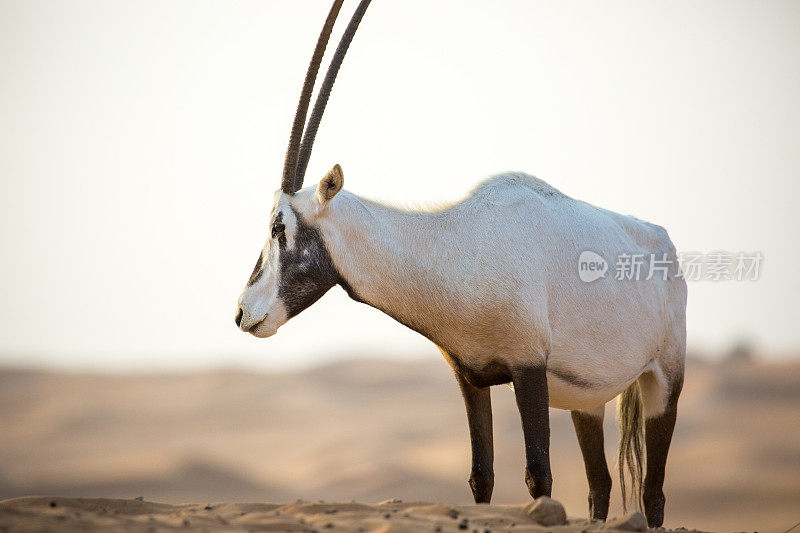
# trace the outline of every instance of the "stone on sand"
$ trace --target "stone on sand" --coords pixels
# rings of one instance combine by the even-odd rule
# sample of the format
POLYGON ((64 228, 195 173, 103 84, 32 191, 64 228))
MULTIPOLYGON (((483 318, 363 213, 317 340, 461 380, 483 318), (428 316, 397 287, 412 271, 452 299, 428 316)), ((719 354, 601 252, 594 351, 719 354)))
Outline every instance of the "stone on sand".
POLYGON ((615 518, 608 521, 604 527, 604 529, 620 530, 625 531, 633 531, 642 532, 647 531, 647 523, 643 514, 637 511, 629 514, 621 518, 615 518))
POLYGON ((545 526, 553 526, 566 524, 567 518, 565 510, 561 503, 546 496, 541 496, 524 507, 524 512, 531 518, 539 524, 545 526))

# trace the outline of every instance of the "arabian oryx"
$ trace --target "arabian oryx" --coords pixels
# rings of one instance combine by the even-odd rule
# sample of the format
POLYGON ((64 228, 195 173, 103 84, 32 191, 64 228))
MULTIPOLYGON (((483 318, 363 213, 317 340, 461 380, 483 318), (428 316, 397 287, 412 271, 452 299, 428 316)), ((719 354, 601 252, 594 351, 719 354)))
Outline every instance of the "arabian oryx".
POLYGON ((526 459, 525 480, 531 496, 551 495, 548 407, 570 410, 583 455, 589 486, 589 505, 592 518, 606 520, 612 483, 603 449, 603 406, 617 395, 621 431, 619 457, 622 498, 625 503, 625 469, 633 482, 633 500, 644 507, 649 527, 662 525, 665 499, 662 489, 666 462, 684 375, 686 286, 677 266, 675 249, 664 228, 573 199, 543 181, 521 173, 501 174, 482 183, 465 199, 450 206, 428 210, 404 210, 367 200, 343 189, 343 171, 337 164, 313 187, 301 188, 313 141, 339 67, 370 0, 361 1, 338 46, 303 135, 303 128, 317 72, 342 1, 334 1, 310 62, 291 133, 280 190, 275 194, 269 235, 239 301, 235 321, 241 331, 266 338, 338 283, 353 299, 376 308, 435 343, 453 369, 465 401, 472 446, 472 468, 469 483, 476 502, 490 502, 494 481, 490 385, 512 384, 524 431, 526 459), (654 275, 621 279, 609 274, 588 282, 579 277, 579 257, 588 250, 613 263, 620 256, 652 256, 667 265, 654 275), (646 453, 646 474, 643 481, 643 442, 646 453))

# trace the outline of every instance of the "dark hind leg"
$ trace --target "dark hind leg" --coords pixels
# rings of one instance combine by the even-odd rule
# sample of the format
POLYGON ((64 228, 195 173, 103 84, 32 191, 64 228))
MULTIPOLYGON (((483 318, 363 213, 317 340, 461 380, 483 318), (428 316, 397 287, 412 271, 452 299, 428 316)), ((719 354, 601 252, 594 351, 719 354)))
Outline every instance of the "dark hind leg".
POLYGON ((608 513, 612 480, 607 465, 604 449, 603 420, 604 412, 604 406, 588 411, 570 411, 584 461, 589 488, 589 511, 592 519, 606 520, 608 513))
POLYGON ((462 392, 466 408, 470 433, 472 452, 472 468, 469 483, 476 503, 490 503, 494 483, 493 460, 493 442, 492 419, 490 387, 478 388, 466 381, 457 371, 456 377, 462 392))
POLYGON ((683 381, 682 370, 680 375, 674 376, 669 380, 660 380, 651 373, 643 374, 639 380, 642 391, 642 397, 645 413, 646 471, 642 496, 649 528, 657 528, 663 524, 664 516, 665 496, 663 490, 667 457, 677 416, 677 404, 683 381))
POLYGON ((520 413, 525 442, 526 460, 525 480, 532 498, 537 498, 543 495, 551 496, 552 480, 549 458, 549 448, 550 436, 547 381, 545 365, 517 368, 512 370, 512 377, 518 408, 520 413))

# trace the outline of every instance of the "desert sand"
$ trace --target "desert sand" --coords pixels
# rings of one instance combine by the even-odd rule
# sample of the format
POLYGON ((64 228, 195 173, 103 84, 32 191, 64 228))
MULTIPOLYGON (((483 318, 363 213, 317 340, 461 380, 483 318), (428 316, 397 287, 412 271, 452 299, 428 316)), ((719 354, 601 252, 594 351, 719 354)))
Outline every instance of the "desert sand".
MULTIPOLYGON (((316 529, 331 523, 334 529, 413 530, 419 526, 457 528, 460 521, 440 516, 454 509, 470 520, 468 530, 505 530, 498 520, 517 516, 530 500, 523 481, 524 458, 521 431, 512 391, 505 387, 492 388, 495 428, 496 482, 492 506, 473 506, 467 482, 470 458, 466 418, 456 383, 444 361, 431 359, 409 361, 353 360, 290 373, 226 371, 152 375, 97 375, 13 369, 0 370, 0 499, 45 495, 2 502, 0 527, 12 523, 82 529, 91 526, 121 527, 129 524, 168 528, 188 524, 209 529, 316 529), (375 504, 395 498, 414 503, 375 504)), ((689 367, 669 460, 665 488, 667 503, 665 527, 718 531, 785 531, 800 520, 800 363, 710 364, 693 361, 689 367)), ((587 488, 582 461, 568 413, 552 409, 551 457, 554 480, 553 497, 564 504, 573 528, 598 527, 585 521, 587 488)), ((606 412, 607 458, 612 466, 618 434, 611 403, 606 412)), ((610 516, 623 516, 615 485, 610 516)))
MULTIPOLYGON (((309 502, 299 501, 289 504, 251 503, 226 503, 170 505, 139 500, 25 497, 0 502, 0 527, 4 530, 33 530, 78 531, 105 529, 133 531, 137 530, 196 529, 207 531, 301 531, 418 532, 477 531, 488 533, 493 531, 532 532, 646 531, 645 517, 637 512, 604 523, 585 519, 553 520, 553 513, 546 511, 538 515, 530 510, 534 505, 476 505, 454 506, 438 503, 412 502, 406 503, 396 499, 377 504, 309 502)), ((559 503, 547 502, 547 506, 564 511, 559 503)))

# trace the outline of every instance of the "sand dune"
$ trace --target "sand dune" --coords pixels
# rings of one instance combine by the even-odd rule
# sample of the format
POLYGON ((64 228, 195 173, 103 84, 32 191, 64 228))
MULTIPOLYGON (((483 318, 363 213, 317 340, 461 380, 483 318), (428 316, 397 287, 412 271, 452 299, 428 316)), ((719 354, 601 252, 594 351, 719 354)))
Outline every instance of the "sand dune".
MULTIPOLYGON (((294 373, 262 374, 232 371, 189 374, 117 376, 10 370, 0 371, 0 499, 39 494, 69 497, 144 499, 170 503, 230 501, 285 502, 302 498, 308 500, 377 502, 396 497, 408 502, 429 501, 468 505, 469 442, 465 416, 458 389, 444 361, 406 362, 355 360, 294 373)), ((693 363, 689 369, 667 473, 667 527, 690 526, 705 530, 784 531, 800 520, 800 363, 727 366, 693 363)), ((492 390, 495 418, 496 484, 493 503, 519 506, 529 501, 523 480, 524 461, 521 430, 511 390, 501 386, 492 390)), ((587 487, 576 439, 567 413, 552 410, 553 496, 564 504, 569 516, 585 516, 587 487)), ((606 424, 608 461, 612 464, 617 431, 609 405, 606 424)), ((617 489, 612 494, 612 515, 621 515, 617 489)))

